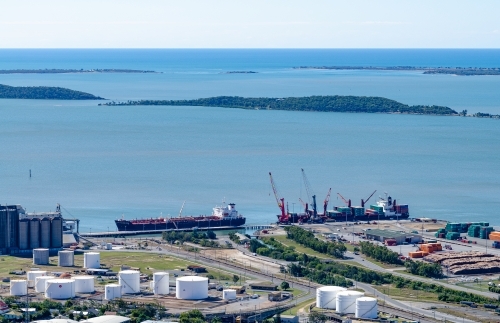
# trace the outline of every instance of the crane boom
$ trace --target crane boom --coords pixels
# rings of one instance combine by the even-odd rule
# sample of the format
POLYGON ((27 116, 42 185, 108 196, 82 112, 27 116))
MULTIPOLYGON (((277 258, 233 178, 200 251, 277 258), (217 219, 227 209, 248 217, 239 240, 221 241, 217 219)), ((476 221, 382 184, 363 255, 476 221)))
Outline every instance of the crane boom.
POLYGON ((365 200, 362 199, 361 202, 361 206, 364 207, 365 205, 375 193, 377 190, 376 190, 365 200))
POLYGON ((311 188, 311 186, 308 180, 304 170, 302 167, 301 170, 307 194, 307 199, 308 197, 309 204, 311 204, 311 198, 314 194, 314 193, 311 188))
POLYGON ((285 220, 286 216, 284 202, 284 198, 282 198, 273 179, 271 172, 269 172, 270 179, 272 187, 278 206, 279 207, 281 212, 281 216, 280 221, 283 220, 285 220))
POLYGON ((346 206, 351 207, 351 202, 350 200, 346 200, 340 193, 337 193, 337 194, 343 201, 346 205, 346 206))
POLYGON ((323 215, 326 216, 327 214, 327 209, 331 194, 331 188, 330 188, 324 201, 324 211, 323 215))

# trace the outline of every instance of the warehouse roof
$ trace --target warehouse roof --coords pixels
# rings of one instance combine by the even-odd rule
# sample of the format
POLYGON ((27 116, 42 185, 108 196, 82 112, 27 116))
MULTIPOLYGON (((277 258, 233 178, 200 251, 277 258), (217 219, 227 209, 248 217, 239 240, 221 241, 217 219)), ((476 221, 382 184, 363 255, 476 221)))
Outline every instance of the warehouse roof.
POLYGON ((365 232, 366 236, 367 235, 379 236, 387 238, 394 238, 412 236, 419 236, 415 234, 409 234, 402 232, 392 231, 388 230, 372 229, 365 232))

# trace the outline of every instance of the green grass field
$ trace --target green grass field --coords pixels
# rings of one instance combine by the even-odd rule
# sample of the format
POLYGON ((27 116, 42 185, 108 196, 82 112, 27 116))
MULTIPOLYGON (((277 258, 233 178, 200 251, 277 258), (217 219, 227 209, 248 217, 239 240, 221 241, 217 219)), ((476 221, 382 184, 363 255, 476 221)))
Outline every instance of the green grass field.
MULTIPOLYGON (((120 266, 124 265, 140 269, 141 273, 150 274, 156 271, 165 270, 177 270, 186 269, 188 265, 196 265, 197 263, 161 254, 145 252, 100 251, 101 264, 116 272, 120 271, 120 266)), ((15 277, 8 273, 15 270, 23 270, 27 271, 33 267, 52 272, 70 272, 83 269, 83 254, 75 254, 74 267, 57 267, 57 256, 50 257, 50 265, 46 266, 32 265, 32 257, 28 258, 8 256, 0 256, 0 277, 15 277)), ((219 271, 214 268, 207 268, 208 273, 202 275, 211 274, 218 279, 219 271)), ((232 278, 232 273, 221 271, 220 273, 222 280, 232 278)))
POLYGON ((378 286, 374 285, 372 287, 394 299, 399 300, 415 301, 426 302, 438 302, 438 295, 435 293, 419 290, 415 290, 407 288, 397 288, 393 285, 382 285, 378 286))

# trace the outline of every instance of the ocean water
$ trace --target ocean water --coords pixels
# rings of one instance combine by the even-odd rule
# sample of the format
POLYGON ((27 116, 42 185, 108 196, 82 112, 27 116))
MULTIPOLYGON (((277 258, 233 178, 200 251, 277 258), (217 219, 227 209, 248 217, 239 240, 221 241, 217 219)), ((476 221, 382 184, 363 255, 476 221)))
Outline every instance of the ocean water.
MULTIPOLYGON (((233 201, 251 224, 274 222, 278 211, 267 173, 271 172, 291 211, 303 208, 297 198, 307 199, 300 170, 304 168, 320 205, 331 186, 332 194, 330 205, 343 205, 336 192, 357 203, 377 189, 376 197, 387 192, 401 203, 409 203, 411 215, 461 221, 486 221, 500 226, 497 214, 500 207, 500 176, 497 170, 500 161, 499 120, 450 117, 372 114, 292 112, 195 107, 172 107, 150 106, 111 107, 98 106, 98 101, 4 100, 0 101, 0 142, 3 152, 0 156, 0 203, 21 204, 29 211, 53 210, 61 202, 64 214, 80 217, 83 231, 115 230, 113 219, 177 215, 185 200, 184 214, 209 214, 213 205, 233 201)), ((161 74, 0 75, 0 84, 61 86, 92 93, 112 100, 197 98, 218 95, 265 96, 272 97, 339 94, 384 96, 408 104, 438 104, 461 110, 500 113, 500 77, 490 76, 459 77, 448 75, 426 75, 416 72, 333 71, 293 70, 294 65, 356 65, 473 66, 500 67, 500 50, 0 50, 0 69, 23 68, 122 68, 154 70, 161 74), (257 74, 223 74, 235 70, 253 70, 257 74)))

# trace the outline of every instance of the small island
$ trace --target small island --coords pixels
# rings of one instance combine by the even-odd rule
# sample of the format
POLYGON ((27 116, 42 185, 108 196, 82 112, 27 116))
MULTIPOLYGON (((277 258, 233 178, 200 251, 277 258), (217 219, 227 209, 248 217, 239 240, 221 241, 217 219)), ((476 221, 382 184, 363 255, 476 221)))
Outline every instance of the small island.
POLYGON ((104 100, 104 98, 87 93, 59 87, 36 86, 30 87, 17 87, 0 84, 0 99, 41 99, 64 100, 104 100))
POLYGON ((255 74, 259 72, 251 71, 226 71, 228 72, 223 72, 220 74, 255 74))
POLYGON ((432 115, 444 115, 448 116, 461 114, 450 108, 442 106, 435 106, 419 105, 411 106, 389 99, 381 97, 353 96, 336 96, 320 96, 298 97, 276 98, 250 98, 231 96, 223 96, 190 100, 148 100, 117 102, 110 102, 102 104, 109 106, 142 105, 188 106, 198 106, 232 108, 273 110, 300 111, 335 112, 381 113, 419 114, 432 115))
POLYGON ((59 74, 78 73, 82 74, 95 73, 161 73, 156 71, 144 70, 122 69, 12 69, 10 70, 0 70, 0 74, 59 74))
POLYGON ((294 69, 306 69, 329 70, 363 70, 386 71, 421 71, 425 74, 448 74, 462 76, 489 75, 500 75, 500 68, 491 68, 469 67, 465 68, 461 67, 426 67, 404 66, 392 66, 387 67, 367 66, 301 66, 299 67, 294 67, 294 69))

